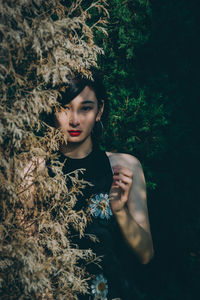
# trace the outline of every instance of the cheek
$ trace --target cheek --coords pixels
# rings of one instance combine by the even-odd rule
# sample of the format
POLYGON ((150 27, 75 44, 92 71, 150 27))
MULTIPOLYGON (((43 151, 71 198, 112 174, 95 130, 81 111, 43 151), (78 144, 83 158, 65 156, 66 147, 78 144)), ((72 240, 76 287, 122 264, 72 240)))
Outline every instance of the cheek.
POLYGON ((92 129, 94 127, 96 120, 96 114, 92 113, 90 114, 85 118, 82 120, 82 125, 87 126, 88 129, 92 129))
POLYGON ((62 128, 67 126, 68 122, 68 116, 67 118, 66 114, 62 113, 57 113, 55 116, 55 124, 56 128, 62 128))

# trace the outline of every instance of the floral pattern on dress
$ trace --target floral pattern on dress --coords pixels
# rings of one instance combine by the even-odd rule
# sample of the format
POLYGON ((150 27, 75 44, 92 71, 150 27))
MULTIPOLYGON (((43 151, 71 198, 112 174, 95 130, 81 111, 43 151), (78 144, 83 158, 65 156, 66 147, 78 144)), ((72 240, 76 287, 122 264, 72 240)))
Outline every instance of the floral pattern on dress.
POLYGON ((94 296, 93 300, 107 300, 108 288, 107 279, 102 275, 104 274, 99 274, 101 275, 97 275, 95 279, 92 281, 91 288, 92 295, 94 296))
POLYGON ((111 210, 109 202, 109 198, 108 194, 107 194, 99 193, 101 194, 96 194, 91 200, 91 204, 90 202, 89 206, 91 210, 91 214, 95 217, 99 217, 102 219, 108 219, 113 215, 111 210))

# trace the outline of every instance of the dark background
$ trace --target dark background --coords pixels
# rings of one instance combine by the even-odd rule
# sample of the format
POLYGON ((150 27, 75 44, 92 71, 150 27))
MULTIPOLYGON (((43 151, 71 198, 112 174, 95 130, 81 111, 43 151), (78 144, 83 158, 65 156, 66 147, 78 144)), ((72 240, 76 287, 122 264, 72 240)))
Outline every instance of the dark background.
POLYGON ((152 1, 153 22, 152 35, 147 45, 143 50, 139 59, 139 64, 144 71, 141 77, 141 81, 151 82, 151 78, 156 79, 158 87, 168 98, 166 108, 169 113, 169 124, 164 133, 166 141, 166 151, 160 162, 154 164, 157 175, 158 188, 155 192, 150 194, 150 213, 156 253, 151 272, 152 276, 150 281, 153 287, 153 293, 158 292, 158 298, 165 299, 195 299, 199 297, 200 271, 200 217, 199 169, 199 96, 199 56, 200 50, 199 43, 199 26, 198 5, 197 1, 152 1))
POLYGON ((109 5, 110 13, 109 38, 105 42, 106 57, 101 61, 105 75, 105 83, 109 92, 110 106, 110 118, 105 139, 105 147, 113 150, 130 153, 138 157, 144 167, 148 189, 148 203, 151 227, 155 250, 155 256, 149 265, 137 269, 138 275, 138 287, 142 291, 141 298, 161 300, 181 299, 188 300, 199 298, 200 272, 200 235, 199 150, 199 77, 200 69, 199 59, 200 53, 199 38, 200 34, 199 13, 199 1, 178 0, 124 1, 110 0, 109 5), (124 101, 128 98, 130 103, 124 108, 124 101))

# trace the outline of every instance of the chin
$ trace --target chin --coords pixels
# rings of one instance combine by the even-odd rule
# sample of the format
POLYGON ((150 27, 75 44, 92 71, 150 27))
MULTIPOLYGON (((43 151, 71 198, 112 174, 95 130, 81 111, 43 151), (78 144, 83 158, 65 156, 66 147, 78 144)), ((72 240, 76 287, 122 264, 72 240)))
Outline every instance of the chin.
POLYGON ((80 136, 76 137, 73 137, 69 136, 68 138, 67 136, 67 141, 70 143, 80 143, 84 141, 84 139, 79 137, 80 136))

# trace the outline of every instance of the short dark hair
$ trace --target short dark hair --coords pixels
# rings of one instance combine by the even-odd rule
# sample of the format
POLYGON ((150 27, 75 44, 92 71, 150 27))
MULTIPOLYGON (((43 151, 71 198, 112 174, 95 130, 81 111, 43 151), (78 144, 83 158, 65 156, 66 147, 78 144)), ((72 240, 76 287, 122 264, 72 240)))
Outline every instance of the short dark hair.
POLYGON ((92 74, 92 79, 86 78, 84 78, 80 75, 78 75, 70 79, 70 80, 66 87, 65 92, 60 91, 61 96, 57 99, 60 104, 63 105, 67 104, 71 101, 79 94, 80 94, 85 87, 88 86, 94 91, 98 101, 98 105, 101 106, 102 100, 106 101, 107 96, 105 88, 103 84, 103 80, 102 76, 99 71, 94 71, 92 74))
MULTIPOLYGON (((67 84, 63 84, 58 86, 53 87, 58 90, 60 95, 58 96, 57 100, 60 105, 63 106, 71 102, 77 95, 81 93, 86 86, 90 87, 95 93, 98 103, 98 107, 101 107, 103 100, 104 102, 104 111, 101 118, 102 122, 105 124, 107 120, 108 114, 108 106, 107 95, 105 87, 103 83, 103 77, 100 71, 98 70, 94 70, 96 71, 92 71, 92 79, 82 77, 80 74, 78 74, 71 78, 67 84)), ((54 114, 55 112, 54 109, 52 113, 48 115, 44 114, 42 118, 48 125, 53 126, 54 126, 54 114)))

